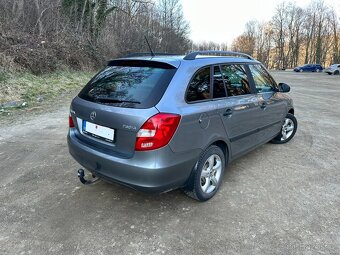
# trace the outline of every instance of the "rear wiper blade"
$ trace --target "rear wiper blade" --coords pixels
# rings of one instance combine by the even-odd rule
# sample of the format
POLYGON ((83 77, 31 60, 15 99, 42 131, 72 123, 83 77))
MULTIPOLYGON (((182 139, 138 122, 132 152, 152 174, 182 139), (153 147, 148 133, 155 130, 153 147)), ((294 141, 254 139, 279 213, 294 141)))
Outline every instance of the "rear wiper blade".
POLYGON ((96 101, 110 103, 130 103, 141 104, 141 102, 137 101, 125 100, 121 100, 117 99, 107 98, 98 97, 93 99, 96 101))

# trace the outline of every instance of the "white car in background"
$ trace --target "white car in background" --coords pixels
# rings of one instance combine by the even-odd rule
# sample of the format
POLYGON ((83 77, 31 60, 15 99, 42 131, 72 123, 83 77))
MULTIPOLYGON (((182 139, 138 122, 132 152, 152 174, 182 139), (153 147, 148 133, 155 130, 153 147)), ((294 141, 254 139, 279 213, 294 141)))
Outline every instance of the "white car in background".
POLYGON ((329 74, 329 75, 333 74, 335 75, 339 75, 340 73, 340 64, 335 64, 331 65, 323 71, 325 72, 329 74))

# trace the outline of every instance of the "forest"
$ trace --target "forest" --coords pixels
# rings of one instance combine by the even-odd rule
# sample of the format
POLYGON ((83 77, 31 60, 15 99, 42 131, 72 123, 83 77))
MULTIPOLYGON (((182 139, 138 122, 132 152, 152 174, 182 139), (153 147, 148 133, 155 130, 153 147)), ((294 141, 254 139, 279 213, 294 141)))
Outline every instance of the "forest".
POLYGON ((108 59, 125 55, 132 52, 148 51, 145 36, 155 52, 176 52, 182 54, 189 50, 191 43, 189 39, 189 24, 184 18, 181 5, 179 0, 11 0, 0 0, 0 67, 12 70, 28 70, 35 74, 45 73, 69 67, 73 69, 94 69, 102 66, 108 59))
POLYGON ((107 60, 134 52, 149 51, 145 38, 149 40, 150 44, 155 52, 163 52, 183 54, 195 50, 232 50, 248 53, 266 65, 269 69, 284 69, 307 63, 319 63, 323 65, 340 62, 340 33, 339 16, 333 8, 327 5, 321 0, 314 0, 306 7, 302 8, 291 2, 283 2, 277 6, 271 20, 263 23, 252 19, 247 23, 243 32, 235 39, 231 45, 213 43, 207 37, 206 42, 193 43, 190 39, 190 24, 184 17, 181 2, 177 0, 10 0, 0 0, 0 69, 14 71, 24 70, 36 74, 47 73, 68 68, 76 70, 93 70, 104 65, 107 60))
POLYGON ((283 2, 277 6, 276 10, 271 20, 266 22, 250 21, 246 24, 244 32, 233 41, 230 49, 243 52, 252 55, 271 69, 284 69, 307 63, 315 63, 327 66, 333 63, 340 63, 340 31, 339 18, 336 12, 332 7, 328 6, 321 0, 317 0, 310 3, 306 8, 302 8, 291 2, 283 2))

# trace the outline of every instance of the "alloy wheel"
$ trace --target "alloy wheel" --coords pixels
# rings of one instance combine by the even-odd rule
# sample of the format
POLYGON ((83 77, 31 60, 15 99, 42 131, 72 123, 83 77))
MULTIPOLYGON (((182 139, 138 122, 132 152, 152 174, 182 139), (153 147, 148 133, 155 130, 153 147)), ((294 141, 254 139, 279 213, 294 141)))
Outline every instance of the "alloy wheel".
POLYGON ((213 154, 208 158, 204 164, 201 174, 200 185, 201 183, 201 188, 203 192, 208 194, 214 191, 218 186, 219 181, 220 181, 222 170, 222 164, 220 156, 216 154, 213 154))
POLYGON ((285 118, 285 120, 282 126, 281 135, 282 133, 281 141, 284 141, 290 138, 293 133, 294 129, 294 122, 289 118, 285 118))

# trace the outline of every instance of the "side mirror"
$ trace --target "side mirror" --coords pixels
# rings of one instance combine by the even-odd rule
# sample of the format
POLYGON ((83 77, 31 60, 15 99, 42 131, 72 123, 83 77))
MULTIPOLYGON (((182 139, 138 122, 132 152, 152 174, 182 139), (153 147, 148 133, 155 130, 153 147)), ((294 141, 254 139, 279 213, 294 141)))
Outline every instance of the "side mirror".
POLYGON ((279 92, 281 92, 285 93, 290 92, 290 86, 285 83, 279 83, 278 87, 279 85, 279 92))

